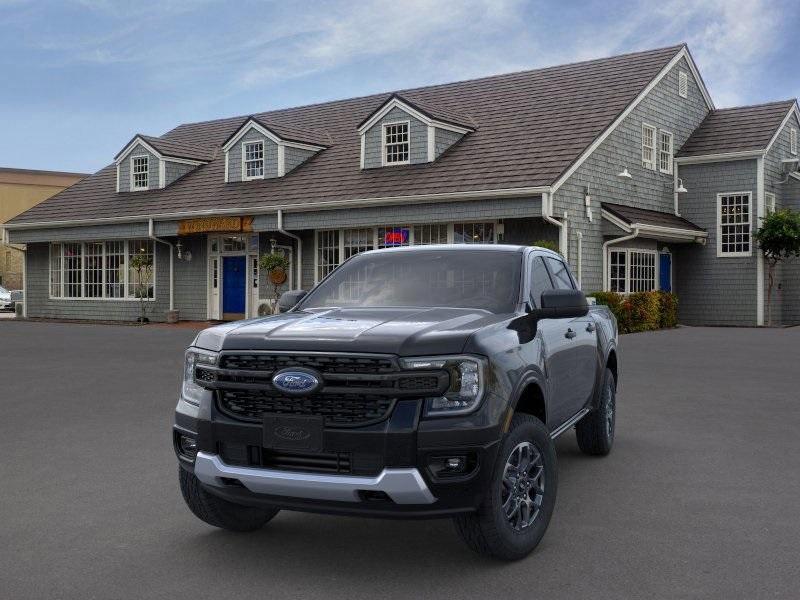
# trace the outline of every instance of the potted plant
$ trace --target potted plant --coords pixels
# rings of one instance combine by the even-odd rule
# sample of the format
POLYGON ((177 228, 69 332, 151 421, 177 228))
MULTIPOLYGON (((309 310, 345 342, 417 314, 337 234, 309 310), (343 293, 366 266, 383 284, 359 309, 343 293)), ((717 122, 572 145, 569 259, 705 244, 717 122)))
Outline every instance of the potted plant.
POLYGON ((278 301, 281 295, 280 288, 287 280, 287 273, 290 266, 290 261, 283 253, 270 253, 261 255, 259 262, 260 268, 266 271, 269 284, 272 286, 272 293, 270 299, 272 302, 272 311, 274 314, 277 310, 278 301))
POLYGON ((139 299, 141 313, 137 321, 141 323, 147 323, 149 320, 146 315, 148 298, 149 300, 152 282, 153 264, 152 257, 143 251, 139 251, 131 257, 130 266, 135 275, 134 286, 134 296, 139 299))

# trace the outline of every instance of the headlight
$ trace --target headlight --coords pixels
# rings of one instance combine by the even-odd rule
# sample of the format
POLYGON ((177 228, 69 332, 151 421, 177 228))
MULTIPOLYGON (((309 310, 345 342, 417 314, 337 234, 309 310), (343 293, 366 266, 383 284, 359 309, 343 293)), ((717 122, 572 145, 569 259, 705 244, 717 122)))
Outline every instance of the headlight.
POLYGON ((218 357, 217 353, 191 348, 185 352, 185 362, 183 375, 182 394, 183 399, 192 404, 199 405, 202 399, 207 396, 209 392, 197 384, 195 378, 195 365, 216 365, 218 357))
POLYGON ((415 370, 436 370, 443 369, 448 371, 450 376, 450 386, 443 396, 425 398, 424 416, 444 416, 465 414, 476 410, 480 403, 484 392, 487 368, 485 359, 471 356, 443 356, 439 357, 409 358, 400 360, 401 368, 415 370))

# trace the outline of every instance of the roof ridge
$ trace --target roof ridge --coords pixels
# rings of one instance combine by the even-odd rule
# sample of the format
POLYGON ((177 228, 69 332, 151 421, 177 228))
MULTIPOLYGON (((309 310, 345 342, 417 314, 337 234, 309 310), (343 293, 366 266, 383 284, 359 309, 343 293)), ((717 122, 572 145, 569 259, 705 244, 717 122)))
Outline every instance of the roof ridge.
POLYGON ((416 87, 390 90, 356 96, 341 98, 314 103, 283 107, 265 111, 193 122, 182 123, 165 133, 173 131, 181 127, 223 122, 228 120, 245 119, 251 116, 295 110, 306 109, 340 103, 404 94, 430 89, 476 82, 538 72, 542 72, 554 69, 594 63, 647 54, 654 54, 670 50, 678 51, 688 45, 684 42, 676 45, 637 51, 585 60, 528 69, 524 69, 491 75, 439 83, 416 87))
POLYGON ((790 105, 795 104, 798 102, 797 98, 790 98, 792 99, 779 100, 754 104, 720 108, 715 109, 708 114, 711 114, 721 112, 734 110, 749 109, 781 105, 790 105))

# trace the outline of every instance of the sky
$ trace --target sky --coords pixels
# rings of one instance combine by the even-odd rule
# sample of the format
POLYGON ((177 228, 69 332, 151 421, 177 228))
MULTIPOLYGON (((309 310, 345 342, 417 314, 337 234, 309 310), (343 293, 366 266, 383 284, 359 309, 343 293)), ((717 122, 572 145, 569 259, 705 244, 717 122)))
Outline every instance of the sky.
POLYGON ((135 133, 160 135, 181 123, 219 118, 590 59, 687 42, 718 108, 800 97, 800 3, 796 0, 731 0, 585 1, 559 0, 325 0, 316 1, 108 0, 0 0, 0 167, 92 172, 106 166, 135 133))

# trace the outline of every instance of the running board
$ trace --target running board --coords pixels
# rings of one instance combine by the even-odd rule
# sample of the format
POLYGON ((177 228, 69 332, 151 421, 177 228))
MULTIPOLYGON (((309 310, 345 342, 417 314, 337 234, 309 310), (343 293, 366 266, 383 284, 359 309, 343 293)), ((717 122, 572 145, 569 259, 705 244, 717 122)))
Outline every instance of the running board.
POLYGON ((590 412, 590 409, 584 408, 573 416, 567 421, 557 428, 551 433, 551 438, 555 439, 563 433, 572 427, 586 415, 590 412))

